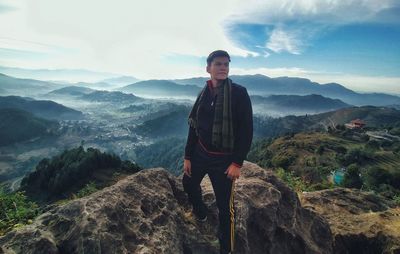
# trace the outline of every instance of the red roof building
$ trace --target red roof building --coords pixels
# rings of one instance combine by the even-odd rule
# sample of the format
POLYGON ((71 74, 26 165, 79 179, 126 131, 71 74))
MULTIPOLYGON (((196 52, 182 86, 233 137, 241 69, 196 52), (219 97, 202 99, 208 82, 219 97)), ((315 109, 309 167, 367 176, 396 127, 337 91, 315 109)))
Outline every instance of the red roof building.
POLYGON ((359 119, 354 119, 356 120, 353 120, 349 123, 347 123, 345 124, 346 128, 352 129, 359 128, 363 128, 366 124, 363 120, 359 119))

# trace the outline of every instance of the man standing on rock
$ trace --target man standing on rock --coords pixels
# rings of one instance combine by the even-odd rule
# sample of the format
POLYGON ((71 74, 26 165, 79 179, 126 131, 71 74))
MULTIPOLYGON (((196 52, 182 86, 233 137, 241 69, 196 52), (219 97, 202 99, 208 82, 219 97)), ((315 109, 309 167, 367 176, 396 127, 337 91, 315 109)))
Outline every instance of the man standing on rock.
POLYGON ((250 148, 253 134, 252 106, 246 88, 234 83, 228 78, 230 57, 226 51, 216 50, 208 56, 206 69, 211 78, 206 82, 193 107, 189 116, 189 130, 187 142, 185 149, 183 186, 193 207, 193 213, 197 220, 203 222, 207 220, 207 208, 202 199, 202 192, 200 184, 205 174, 209 175, 213 188, 219 213, 219 222, 218 235, 220 246, 220 253, 232 253, 234 249, 234 225, 235 221, 234 198, 234 182, 240 175, 240 170, 250 148))

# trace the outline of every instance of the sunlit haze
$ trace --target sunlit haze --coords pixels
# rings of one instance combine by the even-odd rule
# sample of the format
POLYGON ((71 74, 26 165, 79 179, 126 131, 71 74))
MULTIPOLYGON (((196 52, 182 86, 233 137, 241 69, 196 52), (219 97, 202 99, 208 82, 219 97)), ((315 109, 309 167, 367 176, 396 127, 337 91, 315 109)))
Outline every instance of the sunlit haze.
POLYGON ((241 1, 237 0, 221 1, 186 1, 182 0, 160 1, 138 1, 118 0, 114 1, 40 0, 0 0, 0 66, 28 69, 62 69, 85 70, 104 74, 96 75, 47 78, 74 81, 97 81, 103 78, 124 75, 142 79, 169 79, 207 76, 205 69, 205 57, 214 49, 226 49, 232 56, 231 75, 262 74, 271 77, 287 76, 308 78, 315 82, 324 83, 336 82, 356 91, 400 94, 400 2, 393 0, 362 0, 331 1, 309 0, 294 1, 284 0, 241 1))

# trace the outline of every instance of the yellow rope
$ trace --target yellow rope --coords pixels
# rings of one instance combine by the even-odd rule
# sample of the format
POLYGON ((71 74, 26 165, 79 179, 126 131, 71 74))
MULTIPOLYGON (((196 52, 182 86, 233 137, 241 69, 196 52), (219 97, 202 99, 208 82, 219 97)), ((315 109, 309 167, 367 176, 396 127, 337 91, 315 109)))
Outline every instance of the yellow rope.
POLYGON ((231 251, 233 251, 234 247, 234 221, 235 223, 234 214, 234 192, 235 180, 233 180, 232 183, 231 191, 230 202, 230 215, 231 227, 230 236, 231 247, 231 251))

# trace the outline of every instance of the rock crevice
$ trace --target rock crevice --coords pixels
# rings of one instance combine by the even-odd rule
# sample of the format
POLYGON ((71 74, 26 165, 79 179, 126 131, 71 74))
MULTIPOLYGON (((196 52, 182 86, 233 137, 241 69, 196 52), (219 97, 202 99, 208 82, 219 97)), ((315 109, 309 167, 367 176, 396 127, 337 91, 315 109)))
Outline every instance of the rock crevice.
MULTIPOLYGON (((216 233, 218 221, 216 205, 210 181, 206 177, 202 184, 204 199, 209 209, 208 222, 200 224, 188 216, 190 208, 181 184, 181 178, 177 178, 160 168, 145 170, 127 177, 115 184, 84 198, 74 200, 64 205, 56 206, 35 219, 33 224, 10 232, 0 238, 1 253, 123 253, 178 253, 209 254, 218 253, 216 233)), ((236 182, 235 200, 236 214, 236 238, 235 253, 272 253, 276 254, 283 253, 333 253, 333 239, 328 223, 315 212, 303 208, 296 194, 269 171, 261 168, 254 164, 247 162, 243 166, 241 178, 236 182)))

